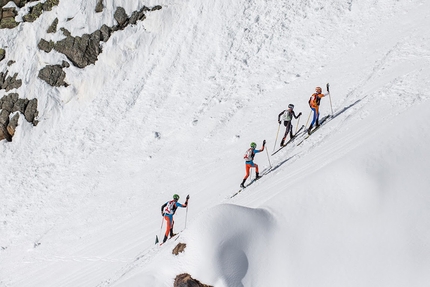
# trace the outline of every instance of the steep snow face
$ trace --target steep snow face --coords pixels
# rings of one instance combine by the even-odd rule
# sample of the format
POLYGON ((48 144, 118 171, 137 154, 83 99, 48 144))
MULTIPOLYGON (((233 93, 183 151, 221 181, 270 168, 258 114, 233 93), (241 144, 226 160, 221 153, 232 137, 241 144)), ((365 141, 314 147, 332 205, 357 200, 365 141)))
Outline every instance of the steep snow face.
POLYGON ((87 1, 65 1, 32 24, 24 23, 16 29, 2 31, 0 38, 14 64, 6 69, 24 79, 19 96, 39 99, 40 123, 35 129, 21 119, 13 143, 1 142, 0 286, 171 286, 176 274, 187 272, 204 283, 219 286, 424 286, 430 279, 426 271, 430 269, 429 166, 430 151, 426 145, 430 137, 425 125, 430 94, 429 3, 425 1, 241 1, 109 1, 101 14, 94 14, 94 4, 87 1), (105 44, 96 64, 82 70, 74 67, 67 69, 68 88, 53 89, 34 77, 41 67, 66 60, 63 55, 37 50, 39 38, 59 40, 63 34, 48 35, 45 31, 55 18, 74 35, 92 32, 103 24, 112 25, 115 8, 121 5, 129 13, 144 6, 162 5, 164 9, 148 14, 146 20, 117 33, 105 44), (277 116, 291 102, 303 116, 293 122, 294 129, 309 122, 308 99, 316 86, 323 86, 331 82, 331 95, 322 99, 321 115, 333 114, 334 118, 299 146, 292 144, 270 158, 271 152, 284 133, 283 126, 278 127, 277 116), (191 195, 189 209, 179 209, 175 217, 175 232, 185 229, 175 240, 154 248, 154 237, 165 231, 159 209, 174 193, 191 195), (244 175, 242 156, 252 140, 260 144, 267 139, 266 150, 255 157, 260 169, 272 167, 266 176, 232 199, 244 175), (170 252, 178 241, 188 244, 185 252, 176 257, 170 252))

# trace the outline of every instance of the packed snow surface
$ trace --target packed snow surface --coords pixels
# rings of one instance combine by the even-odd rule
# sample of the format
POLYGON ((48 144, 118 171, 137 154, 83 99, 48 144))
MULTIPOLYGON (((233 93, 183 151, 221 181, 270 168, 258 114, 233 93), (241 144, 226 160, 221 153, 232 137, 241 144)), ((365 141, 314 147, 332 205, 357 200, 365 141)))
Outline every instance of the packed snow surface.
MULTIPOLYGON (((427 126, 430 92, 430 1, 365 0, 361 1, 321 0, 278 1, 262 0, 192 0, 104 1, 103 13, 94 13, 95 1, 63 1, 33 23, 22 23, 15 29, 0 31, 1 47, 6 47, 7 58, 0 63, 1 71, 17 73, 24 83, 15 91, 23 98, 38 98, 39 123, 35 128, 21 116, 12 142, 0 141, 0 287, 85 286, 172 286, 176 275, 186 273, 206 284, 218 287, 255 286, 415 286, 427 286, 430 281, 430 132, 427 126), (128 15, 143 7, 161 5, 161 10, 148 12, 146 19, 112 35, 95 64, 81 69, 72 66, 65 70, 68 87, 53 88, 37 78, 38 71, 46 65, 58 64, 68 58, 56 52, 46 53, 36 47, 40 39, 58 41, 64 37, 62 31, 49 35, 46 30, 55 18, 74 35, 78 36, 115 23, 113 15, 117 7, 124 7, 128 15), (326 83, 330 83, 330 95, 321 99, 320 116, 333 115, 330 120, 298 146, 299 138, 271 157, 285 131, 276 118, 291 102, 302 116, 293 122, 293 130, 310 122, 308 100, 317 85, 326 90, 326 83), (190 194, 189 207, 176 211, 174 230, 180 234, 162 245, 154 244, 156 236, 163 237, 165 227, 159 207, 178 193, 182 204, 190 194), (267 140, 266 149, 254 157, 263 177, 235 196, 245 173, 243 156, 252 141, 260 147, 267 140), (172 249, 179 243, 186 243, 185 252, 173 256, 172 249)), ((27 7, 20 10, 17 19, 24 15, 27 7)))

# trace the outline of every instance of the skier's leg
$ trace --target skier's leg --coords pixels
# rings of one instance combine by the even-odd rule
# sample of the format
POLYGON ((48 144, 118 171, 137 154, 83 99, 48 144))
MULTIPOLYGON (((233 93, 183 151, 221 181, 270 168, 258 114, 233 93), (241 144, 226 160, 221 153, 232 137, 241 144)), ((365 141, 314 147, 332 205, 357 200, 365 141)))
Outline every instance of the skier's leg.
POLYGON ((315 119, 316 127, 320 126, 319 125, 319 108, 317 105, 316 109, 315 114, 316 112, 316 121, 315 119))
POLYGON ((163 244, 166 241, 169 235, 171 228, 172 228, 172 224, 173 218, 172 218, 168 215, 165 216, 166 224, 166 229, 165 236, 163 240, 163 244))
POLYGON ((243 187, 244 187, 245 182, 246 180, 249 176, 249 171, 251 166, 250 164, 246 164, 246 173, 245 177, 244 177, 242 182, 240 186, 243 187))
POLYGON ((249 176, 250 172, 251 164, 246 164, 246 174, 244 178, 245 181, 249 176))
POLYGON ((259 175, 259 169, 257 164, 253 164, 253 167, 255 167, 256 173, 256 178, 257 178, 261 177, 259 175))
POLYGON ((316 121, 317 117, 317 112, 315 108, 311 108, 313 112, 313 119, 308 129, 308 132, 309 134, 313 126, 316 121))
POLYGON ((176 235, 173 231, 174 223, 173 216, 172 218, 172 222, 170 232, 170 237, 172 237, 176 235))
POLYGON ((291 121, 288 121, 288 124, 286 128, 286 132, 285 139, 289 133, 290 134, 290 138, 291 140, 293 136, 292 131, 292 126, 291 121))
POLYGON ((285 141, 288 134, 288 128, 287 128, 283 137, 280 144, 281 148, 283 146, 285 141))

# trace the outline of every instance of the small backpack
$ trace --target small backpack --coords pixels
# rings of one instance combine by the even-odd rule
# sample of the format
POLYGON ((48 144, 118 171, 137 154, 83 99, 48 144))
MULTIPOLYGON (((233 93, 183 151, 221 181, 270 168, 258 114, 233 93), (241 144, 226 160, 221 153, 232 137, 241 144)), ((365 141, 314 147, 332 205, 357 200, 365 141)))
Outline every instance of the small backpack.
POLYGON ((311 103, 314 102, 315 102, 315 103, 318 107, 320 104, 321 98, 317 96, 319 94, 315 93, 310 97, 310 98, 308 102, 310 107, 312 107, 311 103))
POLYGON ((252 161, 254 156, 254 154, 252 150, 252 148, 249 148, 246 152, 244 156, 245 161, 252 161))

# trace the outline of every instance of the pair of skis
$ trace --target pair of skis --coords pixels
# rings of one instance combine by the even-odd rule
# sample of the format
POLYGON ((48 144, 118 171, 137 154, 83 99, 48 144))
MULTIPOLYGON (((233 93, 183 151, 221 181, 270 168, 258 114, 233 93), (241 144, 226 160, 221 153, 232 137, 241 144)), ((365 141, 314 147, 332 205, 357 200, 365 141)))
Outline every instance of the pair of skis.
POLYGON ((286 146, 293 141, 299 136, 301 132, 305 127, 304 124, 295 134, 292 138, 289 138, 291 139, 277 150, 271 154, 272 156, 277 153, 286 146))
POLYGON ((313 129, 309 132, 307 132, 307 135, 296 145, 299 146, 301 144, 315 132, 324 124, 328 122, 332 117, 329 115, 328 115, 321 119, 320 124, 313 129))
POLYGON ((246 188, 252 184, 256 181, 260 179, 263 176, 267 174, 271 171, 271 167, 264 169, 262 173, 261 172, 259 178, 255 178, 250 181, 252 182, 250 182, 243 187, 242 187, 236 192, 231 196, 229 197, 231 198, 235 197, 237 195, 241 192, 246 188))

